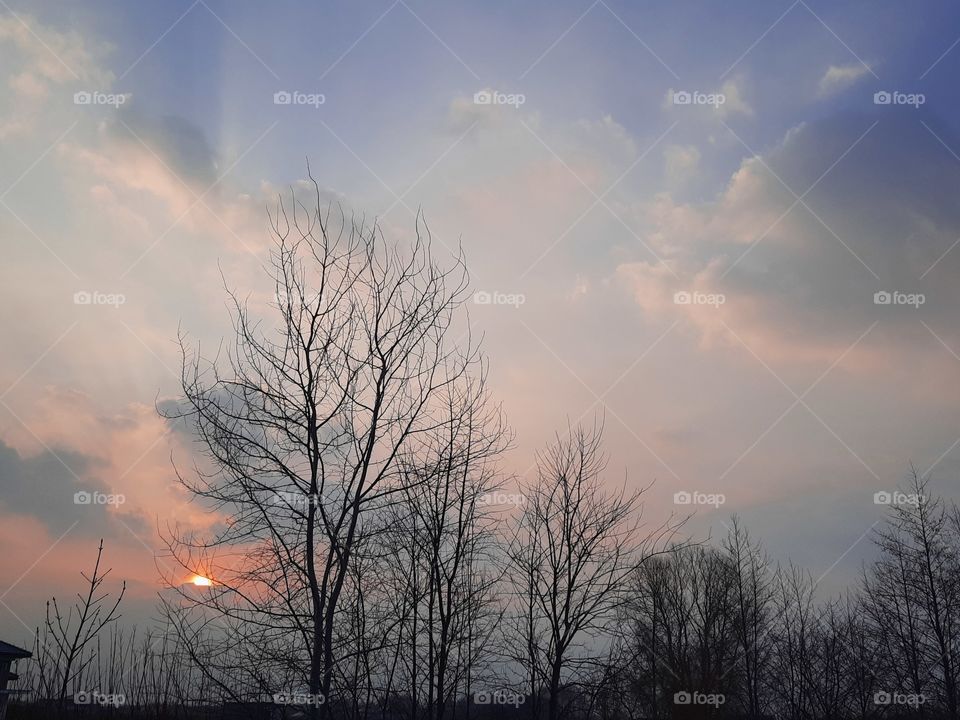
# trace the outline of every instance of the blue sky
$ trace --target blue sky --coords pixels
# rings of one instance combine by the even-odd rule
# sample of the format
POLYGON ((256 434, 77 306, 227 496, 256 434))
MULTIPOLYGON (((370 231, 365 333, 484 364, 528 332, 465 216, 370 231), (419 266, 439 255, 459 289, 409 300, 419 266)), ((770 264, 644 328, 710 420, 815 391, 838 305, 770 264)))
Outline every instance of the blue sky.
POLYGON ((872 502, 873 492, 894 489, 914 462, 944 495, 954 496, 960 460, 958 237, 960 12, 955 3, 859 2, 530 2, 239 3, 6 2, 0 8, 0 231, 6 260, 0 271, 8 296, 0 311, 9 344, 0 366, 1 540, 19 549, 0 560, 3 576, 25 578, 6 594, 10 614, 0 621, 17 638, 32 602, 61 588, 104 526, 145 608, 157 589, 152 559, 157 521, 205 522, 174 488, 168 459, 192 450, 155 415, 154 400, 176 396, 177 328, 208 344, 229 333, 220 274, 263 304, 270 295, 260 270, 269 249, 266 207, 305 177, 307 157, 327 199, 380 220, 388 238, 404 240, 421 208, 442 253, 462 242, 477 291, 524 295, 523 305, 472 305, 471 320, 485 335, 493 388, 518 436, 504 466, 520 479, 530 470, 534 451, 570 421, 605 414, 612 483, 654 484, 648 508, 653 518, 687 510, 671 501, 677 491, 721 492, 724 506, 697 508, 691 532, 719 534, 728 515, 739 512, 779 560, 793 559, 823 579, 824 592, 840 591, 870 555, 869 530, 886 511, 872 502), (127 503, 91 519, 68 501, 77 487, 124 492, 127 503), (524 96, 518 105, 477 105, 473 95, 483 89, 524 96), (74 304, 77 291, 124 296, 120 307, 74 304), (120 106, 74 104, 76 91, 123 95, 120 106), (274 104, 280 91, 324 95, 320 106, 274 104), (675 91, 724 96, 721 105, 675 105, 675 91), (876 304, 877 292, 923 296, 923 303, 876 304), (878 91, 923 98, 913 104, 876 104, 878 91), (723 302, 677 303, 677 292, 723 302), (56 541, 59 549, 30 564, 56 541))
MULTIPOLYGON (((188 1, 158 4, 94 2, 65 8, 58 4, 31 3, 29 9, 40 19, 83 32, 113 45, 107 64, 119 78, 115 89, 134 93, 137 106, 152 114, 180 116, 200 128, 217 151, 238 153, 277 117, 276 108, 266 101, 278 87, 325 93, 328 101, 320 113, 289 113, 283 117, 284 132, 264 142, 238 174, 256 183, 263 169, 281 179, 306 154, 340 164, 339 185, 369 186, 369 174, 357 169, 355 177, 341 177, 353 163, 341 161, 346 151, 316 120, 321 119, 360 154, 376 157, 375 168, 401 186, 414 180, 418 169, 397 157, 397 144, 427 153, 451 97, 485 86, 526 94, 530 106, 556 122, 610 115, 635 137, 654 139, 666 127, 661 109, 664 94, 672 87, 718 88, 722 78, 744 77, 755 113, 736 126, 746 143, 762 152, 799 121, 864 109, 874 90, 893 87, 925 92, 928 110, 945 119, 958 94, 953 78, 959 60, 951 53, 930 68, 955 41, 957 9, 951 3, 925 3, 922 14, 906 4, 846 3, 558 3, 394 3, 334 4, 272 3, 269 10, 250 4, 222 2, 198 4, 188 1), (854 89, 810 102, 827 67, 856 67, 862 59, 872 70, 854 89)), ((728 175, 741 159, 742 147, 732 147, 716 159, 728 175)), ((677 137, 697 137, 700 127, 680 128, 677 137)))

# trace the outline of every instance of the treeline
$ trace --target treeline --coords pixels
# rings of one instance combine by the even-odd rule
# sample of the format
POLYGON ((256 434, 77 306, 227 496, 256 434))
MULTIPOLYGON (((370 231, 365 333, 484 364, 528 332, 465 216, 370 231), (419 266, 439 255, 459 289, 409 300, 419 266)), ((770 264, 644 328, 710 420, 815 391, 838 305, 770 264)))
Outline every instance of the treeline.
POLYGON ((601 695, 608 704, 608 717, 684 717, 674 704, 696 694, 723 700, 710 715, 719 717, 808 719, 895 717, 957 718, 958 644, 960 637, 960 517, 957 506, 929 496, 927 482, 913 473, 908 492, 895 495, 907 501, 891 506, 889 517, 874 533, 879 559, 863 570, 861 581, 842 597, 820 600, 817 580, 795 566, 775 566, 735 518, 719 546, 691 546, 643 564, 634 575, 621 616, 621 633, 614 638, 615 651, 601 695))
POLYGON ((334 633, 339 663, 331 696, 312 709, 305 680, 307 666, 291 641, 284 656, 245 627, 230 642, 215 643, 216 629, 203 642, 187 646, 176 632, 140 634, 113 624, 83 648, 71 675, 48 632, 39 633, 34 664, 23 673, 19 686, 27 693, 11 706, 9 718, 86 717, 214 718, 309 717, 311 710, 340 718, 575 718, 604 720, 699 717, 821 719, 908 717, 957 718, 957 642, 960 637, 960 511, 929 494, 926 481, 918 475, 872 536, 879 555, 845 596, 823 600, 815 579, 797 567, 776 565, 734 516, 724 537, 712 542, 651 544, 650 534, 639 533, 630 499, 600 492, 597 436, 581 433, 557 443, 524 505, 495 525, 477 525, 483 514, 446 526, 466 507, 485 508, 483 495, 443 503, 447 511, 427 513, 429 499, 393 504, 377 534, 378 553, 364 553, 334 633), (459 568, 454 568, 458 542, 466 548, 459 568), (270 681, 285 670, 294 681, 270 681), (541 522, 549 525, 549 535, 535 530, 541 522), (75 702, 78 691, 94 697, 75 702), (591 546, 589 533, 604 541, 591 546))

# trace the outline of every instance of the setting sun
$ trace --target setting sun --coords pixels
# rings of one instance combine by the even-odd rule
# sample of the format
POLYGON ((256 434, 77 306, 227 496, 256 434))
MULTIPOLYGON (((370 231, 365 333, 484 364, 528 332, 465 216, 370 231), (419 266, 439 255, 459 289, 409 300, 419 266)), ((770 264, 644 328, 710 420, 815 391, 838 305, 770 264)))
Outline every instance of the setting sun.
POLYGON ((212 586, 213 582, 210 578, 200 575, 194 575, 190 581, 193 585, 205 587, 212 586))

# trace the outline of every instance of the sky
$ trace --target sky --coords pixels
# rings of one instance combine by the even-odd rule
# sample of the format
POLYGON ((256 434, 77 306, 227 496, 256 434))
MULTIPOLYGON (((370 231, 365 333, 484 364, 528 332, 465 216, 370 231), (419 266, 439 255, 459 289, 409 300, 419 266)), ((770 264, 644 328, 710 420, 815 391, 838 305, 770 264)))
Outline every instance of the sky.
POLYGON ((778 560, 806 567, 826 595, 844 591, 871 556, 871 531, 889 510, 874 494, 894 491, 914 465, 944 497, 957 498, 960 469, 960 282, 960 85, 960 8, 953 2, 626 2, 620 1, 295 3, 0 0, 0 328, 0 637, 27 645, 46 599, 73 595, 103 536, 112 582, 128 581, 128 618, 149 618, 159 588, 158 529, 173 524, 204 528, 212 517, 178 489, 170 460, 189 465, 192 444, 155 411, 178 394, 180 330, 208 349, 231 332, 223 283, 265 304, 273 290, 262 270, 271 246, 267 209, 312 173, 330 201, 379 221, 389 239, 408 240, 422 211, 441 261, 462 246, 473 278, 470 320, 484 338, 492 394, 502 405, 517 439, 503 461, 510 491, 531 476, 535 451, 569 424, 604 417, 610 487, 649 488, 645 510, 652 523, 692 512, 689 533, 717 538, 735 512, 778 560))

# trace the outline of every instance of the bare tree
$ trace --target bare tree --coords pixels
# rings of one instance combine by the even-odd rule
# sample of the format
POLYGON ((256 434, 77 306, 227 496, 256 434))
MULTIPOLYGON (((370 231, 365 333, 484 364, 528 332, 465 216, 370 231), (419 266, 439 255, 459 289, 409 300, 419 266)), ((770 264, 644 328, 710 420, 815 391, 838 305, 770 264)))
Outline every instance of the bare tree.
POLYGON ((607 461, 601 450, 602 428, 595 425, 590 431, 578 426, 538 456, 537 478, 525 488, 525 502, 515 528, 508 555, 516 621, 512 657, 524 667, 529 687, 531 717, 537 713, 541 688, 547 693, 547 715, 552 720, 561 716, 560 696, 563 682, 587 669, 595 659, 605 656, 597 641, 608 633, 617 611, 626 598, 626 580, 674 529, 668 522, 648 534, 641 535, 641 492, 605 492, 600 480, 607 461))
MULTIPOLYGON (((477 671, 485 633, 483 620, 496 613, 490 610, 494 604, 494 587, 497 577, 492 560, 496 542, 494 527, 496 520, 497 459, 509 440, 498 408, 489 409, 477 402, 464 410, 461 399, 452 394, 448 396, 447 420, 435 433, 435 451, 428 466, 408 469, 420 479, 405 486, 405 501, 393 523, 398 554, 410 556, 409 566, 396 590, 410 598, 411 614, 399 629, 407 639, 410 667, 419 669, 419 681, 425 684, 425 717, 442 719, 460 690, 468 692, 470 673, 477 671)), ((468 385, 467 392, 473 396, 476 390, 468 385)), ((416 682, 412 692, 420 694, 416 682)))
POLYGON ((653 717, 672 716, 676 710, 674 700, 676 693, 722 693, 732 698, 739 678, 735 671, 739 652, 736 624, 735 599, 735 575, 731 559, 725 552, 701 545, 683 545, 670 548, 671 552, 652 559, 639 568, 632 579, 629 600, 620 616, 625 648, 620 661, 632 667, 633 690, 641 710, 648 709, 653 717))
POLYGON ((796 720, 817 717, 814 706, 814 688, 820 673, 816 652, 817 635, 822 611, 815 600, 815 585, 809 574, 792 565, 779 571, 775 607, 778 620, 776 628, 776 647, 771 688, 776 710, 782 716, 796 720))
POLYGON ((866 606, 880 642, 886 647, 890 664, 886 667, 892 686, 886 691, 907 690, 917 695, 936 696, 952 719, 957 717, 960 680, 960 660, 957 656, 957 644, 960 639, 960 528, 956 521, 956 508, 949 512, 941 500, 928 495, 928 481, 912 469, 905 493, 895 494, 887 525, 876 534, 876 542, 882 554, 865 579, 866 606))
POLYGON ((346 606, 356 554, 377 525, 376 512, 402 499, 425 479, 410 469, 437 466, 436 432, 454 418, 468 416, 482 399, 482 383, 470 383, 482 360, 467 331, 459 340, 450 336, 467 289, 466 269, 459 256, 448 270, 437 265, 419 217, 415 240, 408 246, 390 246, 376 225, 331 218, 315 182, 311 207, 292 197, 289 207, 280 202, 272 223, 276 244, 271 263, 280 327, 276 332, 266 331, 244 301, 231 292, 235 338, 225 357, 204 361, 182 338, 184 407, 166 414, 190 420, 205 457, 190 476, 178 475, 187 489, 225 519, 213 537, 201 538, 170 531, 169 552, 185 570, 212 577, 212 586, 204 593, 183 592, 178 576, 167 578, 179 597, 166 607, 192 641, 216 638, 237 652, 198 658, 222 690, 243 681, 251 694, 292 682, 325 699, 325 715, 337 700, 334 682, 339 661, 354 649, 340 647, 337 628, 346 606))
POLYGON ((757 542, 753 541, 739 519, 734 516, 723 545, 730 558, 733 573, 732 604, 734 630, 739 644, 738 662, 742 672, 743 704, 747 717, 757 720, 765 713, 764 700, 764 689, 767 684, 772 640, 773 618, 772 600, 775 592, 769 559, 757 542))
POLYGON ((80 572, 87 584, 84 593, 77 593, 77 601, 64 613, 55 596, 47 602, 44 629, 42 635, 38 627, 36 634, 36 661, 38 665, 38 679, 41 695, 46 698, 55 698, 61 707, 65 704, 70 689, 77 690, 77 681, 98 655, 94 652, 100 632, 122 616, 117 612, 127 587, 124 580, 115 599, 111 599, 110 593, 101 588, 111 569, 100 570, 103 550, 103 539, 99 542, 96 560, 91 575, 80 572))

